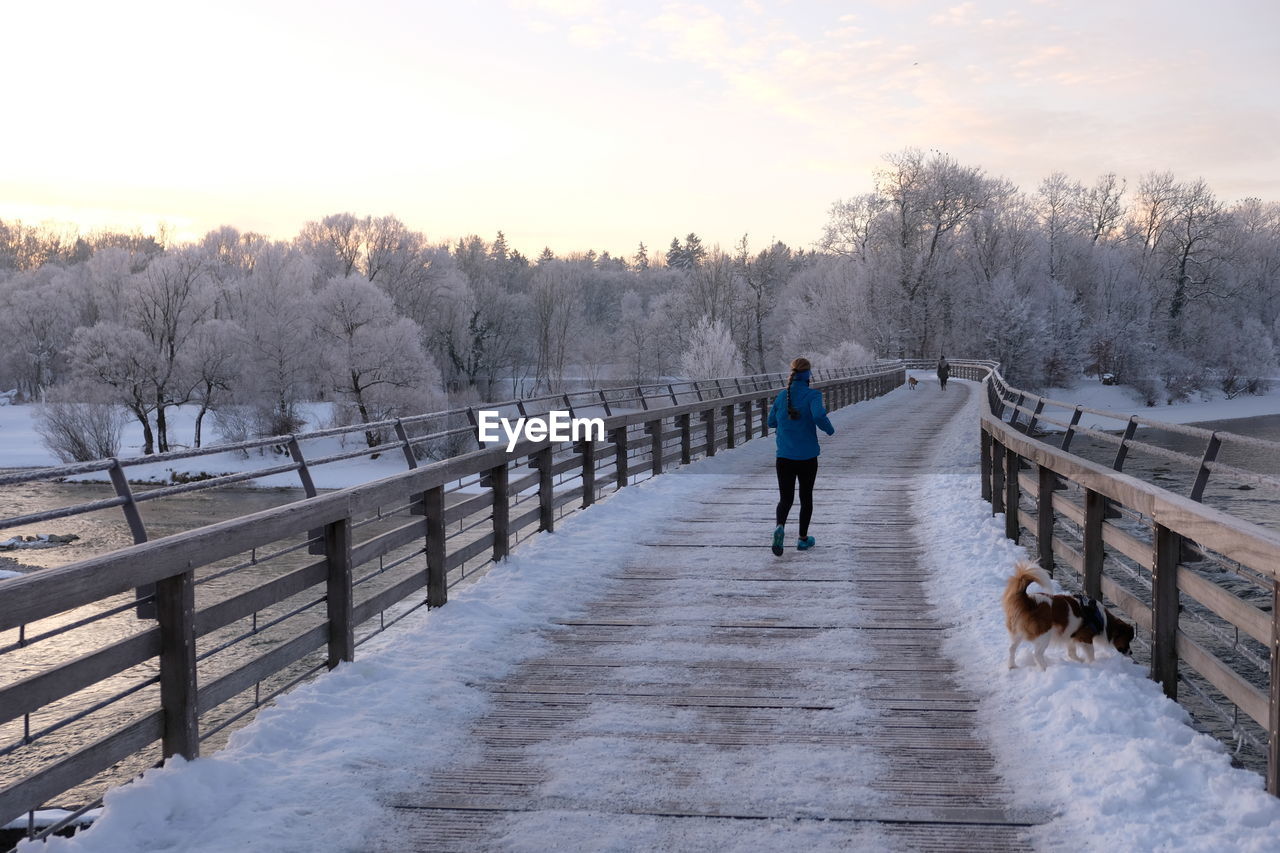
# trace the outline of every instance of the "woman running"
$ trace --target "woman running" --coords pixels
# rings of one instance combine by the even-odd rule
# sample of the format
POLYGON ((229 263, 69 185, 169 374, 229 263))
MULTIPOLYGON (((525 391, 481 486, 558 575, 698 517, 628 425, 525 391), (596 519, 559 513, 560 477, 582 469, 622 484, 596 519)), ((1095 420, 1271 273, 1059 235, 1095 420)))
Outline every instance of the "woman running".
POLYGON ((774 555, 782 555, 786 521, 794 500, 796 481, 800 486, 800 504, 798 550, 807 550, 816 544, 815 538, 807 534, 813 510, 813 492, 820 449, 815 428, 821 428, 827 435, 834 435, 834 430, 824 407, 821 392, 810 388, 811 366, 807 358, 799 357, 791 361, 791 372, 786 390, 778 395, 770 409, 768 425, 775 430, 777 450, 776 467, 780 498, 776 510, 776 528, 771 542, 774 555))

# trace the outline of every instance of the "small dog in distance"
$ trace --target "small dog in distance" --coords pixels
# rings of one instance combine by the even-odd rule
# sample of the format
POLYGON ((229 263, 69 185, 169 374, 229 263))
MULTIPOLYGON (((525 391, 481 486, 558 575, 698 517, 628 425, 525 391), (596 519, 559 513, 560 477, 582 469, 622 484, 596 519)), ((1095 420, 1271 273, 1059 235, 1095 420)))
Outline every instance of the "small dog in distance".
POLYGON ((907 381, 909 389, 914 391, 918 383, 918 379, 915 377, 908 377, 907 381))
POLYGON ((1044 653, 1051 641, 1066 643, 1069 659, 1079 661, 1076 644, 1083 644, 1089 663, 1094 662, 1094 645, 1100 639, 1122 654, 1129 655, 1135 629, 1093 600, 1080 596, 1027 591, 1030 584, 1035 583, 1045 590, 1053 589, 1049 577, 1039 566, 1026 562, 1018 562, 1003 595, 1003 607, 1011 640, 1008 663, 1010 669, 1016 668, 1015 653, 1023 641, 1032 643, 1034 660, 1043 671, 1046 667, 1044 653))

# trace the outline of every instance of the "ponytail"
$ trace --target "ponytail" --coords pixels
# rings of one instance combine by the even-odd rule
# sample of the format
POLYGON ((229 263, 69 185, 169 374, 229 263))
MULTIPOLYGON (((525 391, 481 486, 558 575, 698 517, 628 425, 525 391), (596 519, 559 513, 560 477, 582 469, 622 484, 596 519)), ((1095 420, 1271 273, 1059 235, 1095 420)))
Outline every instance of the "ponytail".
POLYGON ((801 412, 795 408, 792 402, 792 385, 799 374, 811 370, 811 365, 808 359, 803 357, 798 357, 793 359, 790 366, 791 370, 788 380, 786 392, 787 412, 789 419, 798 421, 801 417, 801 412))

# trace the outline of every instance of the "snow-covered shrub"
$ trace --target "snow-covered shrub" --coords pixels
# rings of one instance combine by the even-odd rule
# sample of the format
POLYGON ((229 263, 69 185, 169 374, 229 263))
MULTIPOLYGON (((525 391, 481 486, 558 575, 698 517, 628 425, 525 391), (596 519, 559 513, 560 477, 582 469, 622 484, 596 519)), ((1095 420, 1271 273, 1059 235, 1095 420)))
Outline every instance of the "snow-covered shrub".
POLYGON ((35 419, 35 429, 45 446, 65 463, 90 461, 118 456, 123 428, 127 420, 127 414, 121 405, 101 399, 101 395, 94 395, 85 387, 69 387, 51 392, 43 403, 38 406, 35 419))
MULTIPOLYGON (((293 404, 273 404, 264 400, 252 403, 223 406, 213 412, 214 425, 221 442, 234 444, 256 438, 299 433, 306 428, 306 420, 293 404)), ((277 447, 276 452, 284 452, 283 448, 277 447)))
POLYGON ((693 329, 688 346, 682 354, 680 362, 681 374, 690 379, 707 379, 742 375, 744 371, 742 354, 734 342, 727 327, 720 321, 703 318, 693 329))
POLYGON ((1265 393, 1269 388, 1268 378, 1276 371, 1277 353, 1272 338, 1258 319, 1251 317, 1245 320, 1241 328, 1224 342, 1219 371, 1218 385, 1228 398, 1233 398, 1241 393, 1256 394, 1265 393))
POLYGON ((1202 390, 1207 386, 1209 379, 1207 369, 1201 364, 1177 352, 1169 352, 1165 357, 1160 373, 1160 378, 1164 386, 1164 396, 1167 404, 1172 404, 1189 398, 1192 394, 1202 390))

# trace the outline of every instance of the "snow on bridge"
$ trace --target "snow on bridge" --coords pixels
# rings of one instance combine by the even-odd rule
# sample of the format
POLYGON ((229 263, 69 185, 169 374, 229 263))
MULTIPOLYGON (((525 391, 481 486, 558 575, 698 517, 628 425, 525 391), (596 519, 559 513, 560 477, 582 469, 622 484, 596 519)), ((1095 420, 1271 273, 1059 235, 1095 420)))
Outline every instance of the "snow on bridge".
POLYGON ((218 753, 189 763, 179 758, 108 795, 103 815, 88 833, 47 843, 54 850, 809 849, 1275 849, 1280 809, 1257 775, 1233 768, 1223 747, 1189 728, 1187 717, 1133 661, 1105 654, 1091 667, 1055 657, 1048 671, 1003 668, 1007 641, 998 596, 1020 549, 978 496, 977 385, 957 381, 947 389, 903 390, 838 411, 820 463, 812 551, 774 557, 767 548, 773 503, 772 442, 758 440, 619 492, 524 545, 479 582, 455 592, 447 608, 417 613, 363 647, 359 658, 284 696, 218 753))

